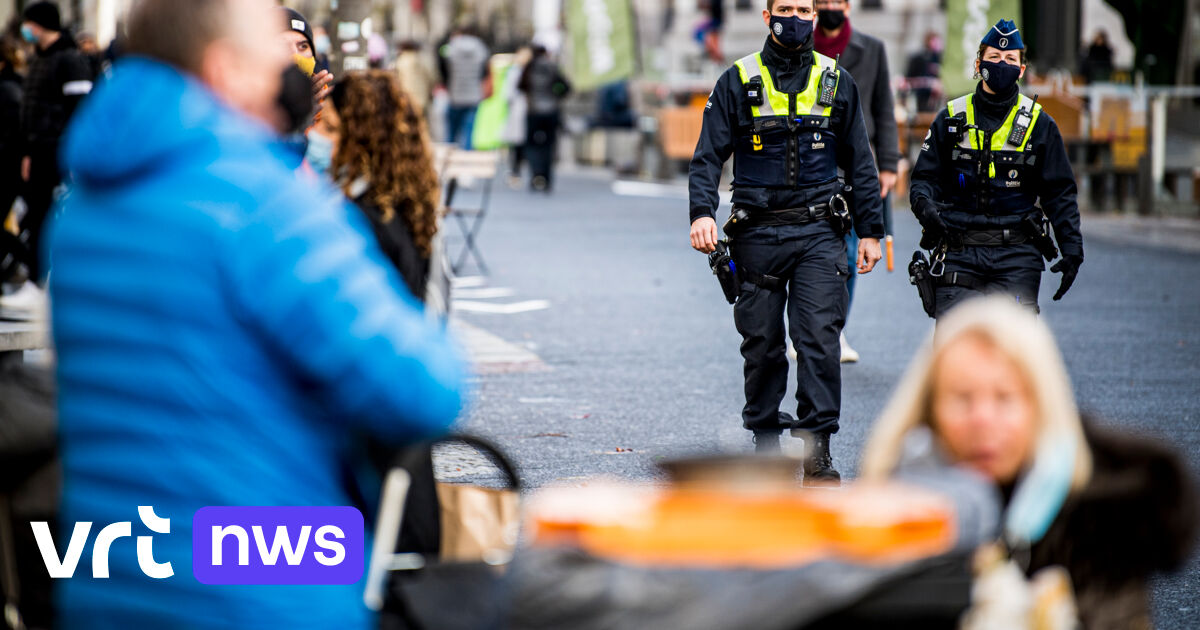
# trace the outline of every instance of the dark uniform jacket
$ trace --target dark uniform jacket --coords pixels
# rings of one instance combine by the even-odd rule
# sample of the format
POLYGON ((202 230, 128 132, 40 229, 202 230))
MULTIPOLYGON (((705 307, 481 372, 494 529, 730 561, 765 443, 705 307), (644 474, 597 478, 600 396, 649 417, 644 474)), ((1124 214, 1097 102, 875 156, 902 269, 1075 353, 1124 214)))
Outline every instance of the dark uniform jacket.
MULTIPOLYGON (((690 166, 690 221, 703 217, 714 217, 719 204, 719 182, 724 164, 733 154, 739 138, 750 133, 753 125, 751 109, 737 67, 731 67, 719 79, 706 106, 701 135, 690 166)), ((856 233, 863 238, 882 238, 885 234, 877 172, 861 110, 857 86, 849 73, 842 71, 838 85, 829 127, 837 138, 837 165, 845 174, 845 183, 854 187, 852 204, 856 233)), ((842 185, 835 179, 826 183, 795 188, 776 188, 736 187, 733 193, 733 204, 751 209, 772 210, 807 207, 827 203, 842 185)), ((762 52, 762 58, 778 90, 799 94, 807 87, 813 64, 811 40, 799 50, 787 50, 776 44, 769 36, 762 52)))
MULTIPOLYGON (((910 198, 914 210, 922 198, 954 205, 940 214, 949 228, 957 230, 1011 228, 1019 224, 1024 217, 1038 212, 1037 203, 1050 221, 1063 256, 1084 256, 1075 179, 1058 126, 1047 112, 1042 111, 1030 131, 1027 153, 1033 160, 1025 166, 998 168, 997 177, 1028 195, 1029 202, 1022 208, 1000 207, 986 193, 982 194, 971 176, 961 177, 952 157, 956 142, 948 134, 948 108, 943 108, 932 125, 912 174, 910 198)), ((1020 96, 1015 84, 1009 94, 988 95, 979 84, 973 98, 977 126, 990 131, 999 128, 1020 96)))
POLYGON ((840 66, 852 75, 859 91, 860 101, 863 106, 863 117, 869 139, 876 152, 876 159, 880 171, 897 172, 900 155, 898 143, 898 130, 895 118, 894 101, 890 84, 889 68, 884 44, 878 39, 853 29, 849 41, 839 60, 840 66))
POLYGON ((45 50, 38 50, 36 57, 31 64, 25 82, 25 90, 21 110, 21 133, 26 155, 53 155, 70 118, 80 101, 90 92, 94 78, 91 63, 78 48, 69 33, 63 32, 58 40, 45 50))

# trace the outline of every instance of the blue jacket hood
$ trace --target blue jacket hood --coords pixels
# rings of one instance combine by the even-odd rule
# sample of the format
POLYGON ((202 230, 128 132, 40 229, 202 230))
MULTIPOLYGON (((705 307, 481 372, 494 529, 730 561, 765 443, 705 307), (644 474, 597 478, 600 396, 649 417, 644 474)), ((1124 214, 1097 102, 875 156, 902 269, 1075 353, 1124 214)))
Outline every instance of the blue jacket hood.
POLYGON ((111 78, 103 82, 81 106, 68 129, 63 145, 62 165, 80 184, 99 187, 150 171, 175 156, 186 156, 191 161, 208 161, 220 154, 220 138, 242 138, 260 143, 270 138, 270 131, 264 126, 222 104, 210 90, 196 79, 166 64, 145 58, 123 59, 114 66, 111 78))

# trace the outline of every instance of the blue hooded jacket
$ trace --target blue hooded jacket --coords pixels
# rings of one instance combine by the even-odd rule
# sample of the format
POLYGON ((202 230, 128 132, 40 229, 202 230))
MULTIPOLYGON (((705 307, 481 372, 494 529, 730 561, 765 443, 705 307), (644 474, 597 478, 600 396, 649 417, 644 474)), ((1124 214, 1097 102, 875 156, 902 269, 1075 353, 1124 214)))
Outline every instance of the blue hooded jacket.
POLYGON ((121 62, 78 112, 64 141, 63 160, 75 183, 52 230, 50 291, 57 363, 64 490, 61 528, 54 541, 61 559, 76 521, 94 522, 75 577, 57 582, 60 627, 169 628, 285 627, 290 628, 365 628, 373 621, 362 603, 362 583, 348 586, 215 586, 200 584, 192 574, 192 516, 201 506, 351 505, 345 473, 356 437, 365 433, 396 444, 443 434, 460 412, 465 367, 438 325, 427 323, 357 212, 334 191, 301 181, 284 166, 274 138, 265 127, 223 105, 204 85, 168 66, 136 57, 121 62), (133 537, 118 539, 109 550, 111 578, 94 579, 90 562, 96 532, 108 523, 131 521, 133 537), (154 561, 172 563, 174 576, 164 579, 147 578, 137 566, 135 539, 152 535, 154 561), (157 516, 170 519, 170 534, 152 534, 138 518, 138 505, 153 506, 157 516))

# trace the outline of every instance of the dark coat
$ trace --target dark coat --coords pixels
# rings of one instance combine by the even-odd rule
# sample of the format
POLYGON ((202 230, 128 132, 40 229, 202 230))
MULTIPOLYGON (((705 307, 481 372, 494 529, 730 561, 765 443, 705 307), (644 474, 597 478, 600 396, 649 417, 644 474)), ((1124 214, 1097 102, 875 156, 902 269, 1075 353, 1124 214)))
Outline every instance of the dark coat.
POLYGON ((857 84, 869 140, 876 153, 877 164, 880 171, 896 172, 900 156, 898 141, 898 129, 895 118, 893 93, 891 89, 889 67, 884 44, 879 39, 852 29, 849 41, 839 60, 840 66, 850 73, 857 84))
POLYGON ((1094 460, 1092 478, 1083 490, 1069 498, 1044 538, 1031 549, 1029 574, 1051 565, 1064 566, 1070 573, 1082 622, 1087 630, 1150 627, 1147 582, 1152 573, 1176 569, 1187 559, 1197 532, 1198 509, 1195 479, 1189 470, 1171 451, 1159 444, 1087 422, 1084 432, 1094 460))
MULTIPOLYGON (((0 166, 7 169, 11 163, 18 163, 23 156, 23 143, 19 126, 10 122, 19 120, 23 91, 22 84, 23 80, 12 68, 6 67, 0 73, 0 120, 6 121, 0 128, 0 166)), ((0 181, 8 181, 9 173, 5 172, 0 181)), ((7 212, 8 208, 4 207, 3 211, 7 212)))
MULTIPOLYGON (((733 154, 737 139, 753 130, 751 109, 736 66, 731 66, 718 80, 706 104, 701 134, 689 168, 690 223, 701 217, 714 217, 719 204, 719 184, 725 163, 733 154)), ((836 91, 830 125, 838 139, 837 165, 844 173, 845 183, 854 187, 852 207, 856 232, 860 238, 882 238, 885 234, 877 170, 872 155, 860 105, 859 90, 852 74, 842 72, 836 91)), ((834 181, 826 185, 781 190, 738 186, 733 192, 733 205, 768 210, 805 207, 825 203, 840 189, 840 183, 834 181)), ((785 50, 768 37, 762 51, 762 58, 778 90, 798 94, 806 88, 813 65, 811 37, 799 50, 785 50)))
POLYGON ((63 32, 58 40, 45 50, 38 50, 37 55, 30 65, 29 72, 25 80, 23 100, 21 107, 21 139, 25 144, 25 154, 54 155, 61 137, 73 113, 80 102, 90 91, 95 78, 90 61, 79 49, 69 33, 63 32))
POLYGON ((424 302, 430 262, 416 246, 412 230, 403 208, 398 208, 389 222, 383 222, 383 214, 379 207, 369 200, 368 195, 364 194, 353 201, 369 220, 373 231, 383 252, 399 272, 409 290, 418 301, 424 302))

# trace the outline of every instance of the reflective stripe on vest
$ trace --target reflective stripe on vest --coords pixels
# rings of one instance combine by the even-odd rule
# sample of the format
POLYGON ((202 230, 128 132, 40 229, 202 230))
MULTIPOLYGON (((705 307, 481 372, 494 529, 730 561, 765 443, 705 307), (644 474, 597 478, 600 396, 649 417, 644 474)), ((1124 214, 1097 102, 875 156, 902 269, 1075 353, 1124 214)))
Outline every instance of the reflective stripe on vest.
MULTIPOLYGON (((1025 152, 1034 127, 1039 119, 1043 107, 1022 94, 1012 108, 1001 126, 991 134, 990 148, 993 153, 1006 151, 1025 152), (1016 116, 1021 109, 1031 112, 1031 120, 1020 145, 1008 145, 1008 139, 1012 132, 1016 116)), ((973 104, 973 93, 950 101, 947 107, 949 116, 953 117, 957 112, 965 112, 967 125, 971 126, 975 125, 975 114, 973 104)), ((979 151, 983 149, 983 139, 985 132, 975 129, 967 129, 957 145, 961 149, 979 151)), ((989 177, 995 177, 995 164, 989 164, 989 177)))
MULTIPOLYGON (((789 94, 777 90, 768 69, 762 61, 760 53, 755 53, 739 60, 736 64, 743 85, 760 76, 763 86, 763 105, 751 107, 753 117, 789 116, 789 94)), ((813 51, 814 61, 806 89, 796 97, 796 114, 826 117, 832 116, 832 109, 818 104, 821 79, 824 70, 836 68, 836 61, 813 51)), ((840 83, 840 70, 837 77, 840 83)))
MULTIPOLYGON (((1006 150, 1025 151, 1032 131, 1042 111, 1042 105, 1034 104, 1033 100, 1022 94, 1010 111, 1004 122, 992 135, 991 146, 991 151, 1001 151, 1006 150), (1008 138, 1011 134, 1017 112, 1023 108, 1031 112, 1031 122, 1020 145, 1012 146, 1007 144, 1008 138)), ((975 125, 975 114, 973 106, 973 94, 955 99, 948 104, 948 114, 952 117, 958 112, 966 112, 967 125, 975 125)), ((963 137, 958 146, 964 149, 982 150, 982 142, 983 132, 976 130, 969 130, 963 137)))

